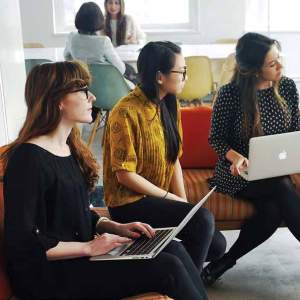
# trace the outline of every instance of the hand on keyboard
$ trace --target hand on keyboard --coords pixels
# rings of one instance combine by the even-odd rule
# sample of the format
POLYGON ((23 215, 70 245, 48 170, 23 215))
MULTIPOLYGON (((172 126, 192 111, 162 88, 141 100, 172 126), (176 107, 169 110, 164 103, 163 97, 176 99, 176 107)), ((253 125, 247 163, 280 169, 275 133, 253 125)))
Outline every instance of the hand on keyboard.
POLYGON ((118 223, 116 228, 115 233, 121 236, 125 236, 131 238, 138 238, 143 234, 149 238, 153 238, 155 234, 155 230, 148 224, 140 222, 131 222, 133 223, 122 224, 118 223))
POLYGON ((249 163, 248 159, 245 157, 239 154, 239 155, 232 163, 230 167, 230 172, 231 170, 232 175, 236 176, 240 175, 241 172, 247 170, 249 163))

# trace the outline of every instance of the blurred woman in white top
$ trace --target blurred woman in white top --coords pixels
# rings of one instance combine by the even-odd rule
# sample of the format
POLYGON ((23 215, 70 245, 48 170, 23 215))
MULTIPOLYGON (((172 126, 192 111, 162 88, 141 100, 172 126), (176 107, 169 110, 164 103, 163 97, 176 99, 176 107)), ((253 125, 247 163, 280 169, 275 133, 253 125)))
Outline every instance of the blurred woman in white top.
POLYGON ((104 16, 99 6, 93 2, 89 2, 82 4, 75 18, 75 26, 79 32, 73 32, 69 34, 64 52, 64 56, 66 60, 80 60, 86 63, 110 63, 113 65, 123 74, 125 73, 125 65, 124 63, 116 52, 109 38, 103 34, 104 24, 104 16))
POLYGON ((131 44, 143 44, 146 38, 145 33, 141 30, 139 25, 136 23, 132 17, 124 13, 125 9, 125 5, 124 0, 105 0, 104 4, 106 16, 105 23, 105 31, 106 35, 110 37, 112 42, 115 47, 122 45, 131 44))

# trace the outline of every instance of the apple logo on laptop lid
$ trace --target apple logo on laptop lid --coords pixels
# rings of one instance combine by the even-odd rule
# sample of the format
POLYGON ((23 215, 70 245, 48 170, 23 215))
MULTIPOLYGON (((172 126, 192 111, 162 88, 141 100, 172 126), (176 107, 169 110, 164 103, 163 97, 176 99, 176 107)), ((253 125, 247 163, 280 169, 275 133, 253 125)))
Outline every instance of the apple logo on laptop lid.
POLYGON ((287 152, 284 150, 280 152, 278 156, 279 160, 283 160, 287 159, 287 152))

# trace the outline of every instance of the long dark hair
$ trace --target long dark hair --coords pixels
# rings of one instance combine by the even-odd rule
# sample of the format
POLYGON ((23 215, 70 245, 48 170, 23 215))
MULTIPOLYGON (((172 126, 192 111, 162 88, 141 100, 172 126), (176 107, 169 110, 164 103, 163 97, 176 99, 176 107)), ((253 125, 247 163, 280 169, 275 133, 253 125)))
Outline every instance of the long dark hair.
POLYGON ((137 66, 140 83, 141 88, 147 97, 161 109, 161 116, 166 144, 167 160, 174 163, 178 157, 179 148, 181 141, 177 124, 177 104, 176 95, 171 94, 167 94, 164 99, 160 100, 158 96, 159 87, 157 81, 157 73, 160 72, 163 74, 169 74, 174 65, 175 59, 175 54, 181 54, 181 48, 173 43, 167 41, 165 42, 150 42, 143 47, 138 57, 137 66))
MULTIPOLYGON (((27 106, 27 116, 16 140, 9 144, 0 157, 5 169, 11 153, 20 145, 33 138, 53 132, 57 127, 61 119, 61 113, 59 107, 62 98, 70 92, 78 88, 89 85, 91 78, 87 66, 82 63, 74 61, 70 62, 47 63, 35 66, 28 75, 25 87, 25 98, 27 106)), ((89 190, 92 190, 98 179, 98 173, 99 169, 95 159, 86 145, 81 139, 78 128, 75 126, 71 131, 67 141, 73 156, 76 158, 81 168, 89 190)))
MULTIPOLYGON (((266 56, 271 47, 275 45, 280 51, 280 45, 278 41, 257 33, 249 32, 242 36, 238 41, 236 48, 236 66, 232 80, 233 83, 238 86, 240 94, 241 103, 243 114, 243 128, 246 138, 263 135, 257 96, 257 85, 259 81, 259 75, 263 66, 266 56)), ((273 85, 276 99, 280 105, 284 108, 284 101, 279 94, 278 87, 280 82, 274 82, 273 85)))
MULTIPOLYGON (((120 4, 120 11, 117 17, 117 23, 116 42, 116 46, 123 45, 126 43, 126 36, 127 22, 125 12, 125 5, 124 0, 118 0, 120 4)), ((112 39, 112 33, 110 21, 111 21, 111 17, 107 9, 107 2, 110 0, 105 0, 104 4, 105 10, 105 27, 104 25, 105 34, 110 37, 111 41, 112 39)))
POLYGON ((99 31, 104 29, 104 17, 102 12, 100 8, 96 3, 92 2, 87 2, 82 4, 77 13, 75 17, 75 27, 77 28, 79 33, 86 34, 95 34, 96 31, 99 31))

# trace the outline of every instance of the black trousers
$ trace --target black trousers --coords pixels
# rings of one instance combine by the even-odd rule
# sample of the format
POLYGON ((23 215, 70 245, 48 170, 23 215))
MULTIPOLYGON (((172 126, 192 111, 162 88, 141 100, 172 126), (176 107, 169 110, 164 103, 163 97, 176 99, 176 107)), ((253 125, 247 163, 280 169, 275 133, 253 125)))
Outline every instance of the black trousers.
POLYGON ((289 176, 280 177, 250 182, 244 190, 240 191, 237 196, 245 199, 251 203, 254 207, 254 214, 243 224, 238 238, 226 255, 227 255, 234 259, 238 259, 265 241, 276 231, 280 224, 284 221, 286 225, 295 237, 300 241, 300 198, 289 176))
MULTIPOLYGON (((215 230, 215 225, 213 216, 206 208, 200 208, 189 222, 178 235, 178 238, 182 240, 183 244, 190 255, 195 265, 201 273, 204 261, 208 261, 215 260, 223 256, 226 248, 226 241, 224 237, 219 231, 215 230)), ((113 219, 123 223, 135 221, 141 221, 149 224, 153 227, 170 227, 177 226, 187 214, 193 206, 192 204, 188 203, 153 197, 145 197, 133 203, 113 208, 108 208, 113 219)))
MULTIPOLYGON (((47 284, 47 280, 43 282, 43 286, 34 286, 35 291, 19 293, 17 296, 23 300, 52 299, 95 299, 99 300, 120 299, 125 297, 147 292, 159 292, 177 300, 208 300, 206 292, 200 278, 199 273, 187 252, 180 242, 172 241, 156 258, 148 260, 110 261, 89 261, 88 258, 81 258, 48 262, 48 269, 56 282, 51 289, 47 284)), ((24 290, 29 289, 26 286, 24 290)))

